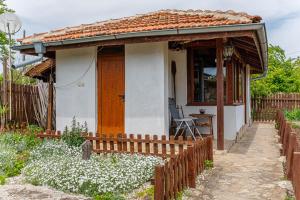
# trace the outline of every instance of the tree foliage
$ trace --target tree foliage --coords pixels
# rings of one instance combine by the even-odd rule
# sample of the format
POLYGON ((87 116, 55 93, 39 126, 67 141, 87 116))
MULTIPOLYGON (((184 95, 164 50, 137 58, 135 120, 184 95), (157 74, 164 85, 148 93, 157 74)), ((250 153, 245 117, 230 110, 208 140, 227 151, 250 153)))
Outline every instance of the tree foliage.
POLYGON ((300 58, 295 59, 287 58, 283 49, 278 46, 269 45, 269 58, 268 73, 266 77, 260 80, 252 81, 251 84, 251 96, 266 96, 274 93, 281 92, 287 92, 285 93, 294 92, 300 92, 300 58))
MULTIPOLYGON (((7 57, 8 53, 7 45, 9 44, 9 41, 5 33, 1 32, 0 33, 0 60, 5 59, 3 58, 7 57)), ((13 10, 8 8, 5 2, 5 0, 0 0, 0 15, 6 12, 14 12, 13 10)))

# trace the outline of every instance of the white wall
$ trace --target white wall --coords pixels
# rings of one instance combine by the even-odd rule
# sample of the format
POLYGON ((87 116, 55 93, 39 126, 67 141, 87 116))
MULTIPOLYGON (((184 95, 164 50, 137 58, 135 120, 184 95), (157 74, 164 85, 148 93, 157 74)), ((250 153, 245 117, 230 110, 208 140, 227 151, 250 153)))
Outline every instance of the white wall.
POLYGON ((82 48, 67 50, 61 50, 56 52, 56 126, 57 130, 63 130, 66 125, 69 125, 74 115, 78 121, 82 123, 87 122, 89 130, 94 132, 96 128, 96 68, 95 59, 97 58, 96 53, 96 48, 92 47, 90 48, 82 48))
MULTIPOLYGON (((176 79, 175 77, 176 83, 176 103, 183 106, 184 114, 186 117, 193 113, 199 113, 199 109, 205 109, 207 113, 216 115, 213 119, 213 130, 216 139, 217 131, 217 106, 186 106, 187 102, 187 54, 186 50, 177 51, 173 51, 169 50, 169 74, 170 72, 169 79, 169 96, 174 98, 173 89, 173 82, 171 76, 171 63, 173 59, 176 63, 176 79)), ((229 139, 231 140, 235 139, 237 131, 241 128, 244 123, 244 105, 239 106, 224 106, 224 135, 225 139, 229 139)))
POLYGON ((168 133, 168 79, 168 42, 158 42, 156 43, 151 43, 131 44, 125 45, 125 132, 128 133, 153 134, 164 134, 168 133))

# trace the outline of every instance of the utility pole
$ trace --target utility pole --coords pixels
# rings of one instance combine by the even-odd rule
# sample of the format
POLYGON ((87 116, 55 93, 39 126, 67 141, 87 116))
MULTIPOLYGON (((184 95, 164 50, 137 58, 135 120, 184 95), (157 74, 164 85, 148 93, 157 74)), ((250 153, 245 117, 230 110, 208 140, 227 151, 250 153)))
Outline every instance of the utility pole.
MULTIPOLYGON (((8 98, 7 91, 8 93, 7 88, 7 57, 4 57, 3 60, 3 81, 2 85, 3 93, 2 106, 7 107, 7 96, 8 98)), ((1 121, 1 125, 3 128, 6 122, 6 114, 4 114, 2 119, 1 121)))

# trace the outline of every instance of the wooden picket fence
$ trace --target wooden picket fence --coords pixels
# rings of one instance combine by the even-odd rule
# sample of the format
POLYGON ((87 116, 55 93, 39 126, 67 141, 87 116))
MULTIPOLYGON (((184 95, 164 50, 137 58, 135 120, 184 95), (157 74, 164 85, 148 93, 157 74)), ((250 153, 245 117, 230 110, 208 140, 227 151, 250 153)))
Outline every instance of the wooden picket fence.
POLYGON ((267 97, 255 97, 251 99, 252 120, 257 121, 275 121, 276 119, 276 114, 278 109, 285 110, 291 110, 296 108, 300 108, 300 93, 276 93, 278 94, 274 94, 267 97))
MULTIPOLYGON (((36 86, 26 85, 12 84, 12 111, 11 109, 12 115, 12 122, 14 123, 21 124, 25 122, 25 123, 34 124, 36 123, 36 119, 34 109, 34 103, 33 99, 37 97, 38 95, 38 90, 36 86)), ((4 99, 3 87, 2 83, 0 83, 0 105, 3 105, 3 97, 4 99)), ((5 119, 9 120, 9 110, 5 115, 5 119)), ((8 95, 9 93, 9 87, 8 85, 7 89, 8 95)), ((7 97, 7 101, 9 102, 9 94, 7 97)), ((1 121, 1 117, 0 115, 0 119, 1 121)))
MULTIPOLYGON (((83 133, 84 137, 93 144, 93 151, 97 153, 136 153, 145 155, 158 156, 165 159, 165 164, 156 166, 154 180, 153 179, 155 194, 155 200, 164 200, 173 199, 184 189, 188 187, 195 188, 196 186, 196 176, 202 173, 205 167, 205 161, 209 160, 213 161, 213 138, 209 136, 202 139, 198 138, 194 140, 189 136, 186 141, 181 136, 175 139, 172 135, 169 140, 164 135, 160 137, 156 135, 136 135, 132 134, 128 135, 124 134, 116 135, 107 135, 103 134, 95 136, 91 133, 83 133)), ((51 138, 53 139, 61 137, 61 131, 48 131, 50 130, 36 134, 40 138, 51 138)))
POLYGON ((276 116, 276 120, 278 127, 278 133, 280 137, 279 141, 282 145, 282 147, 281 154, 285 156, 286 156, 286 174, 288 179, 291 180, 294 188, 294 192, 295 194, 296 200, 300 200, 300 132, 293 129, 291 123, 288 122, 285 117, 283 112, 282 111, 278 111, 276 116))

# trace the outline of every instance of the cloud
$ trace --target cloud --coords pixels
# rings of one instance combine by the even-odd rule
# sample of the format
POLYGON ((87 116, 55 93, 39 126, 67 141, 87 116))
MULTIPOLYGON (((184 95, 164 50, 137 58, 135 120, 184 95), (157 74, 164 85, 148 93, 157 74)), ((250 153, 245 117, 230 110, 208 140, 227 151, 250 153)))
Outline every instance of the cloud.
MULTIPOLYGON (((282 46, 288 52, 292 52, 300 50, 297 44, 300 44, 299 37, 300 28, 297 25, 297 19, 299 22, 300 4, 300 0, 294 0, 289 1, 283 0, 195 0, 150 0, 120 0, 116 1, 112 0, 52 0, 10 0, 6 2, 10 8, 14 9, 21 19, 23 23, 23 27, 29 36, 29 34, 44 32, 51 30, 68 26, 77 25, 84 23, 91 23, 97 21, 133 15, 163 9, 189 9, 232 10, 246 12, 250 14, 262 16, 267 26, 267 30, 270 42, 282 46)), ((21 37, 20 33, 17 37, 21 37)))

